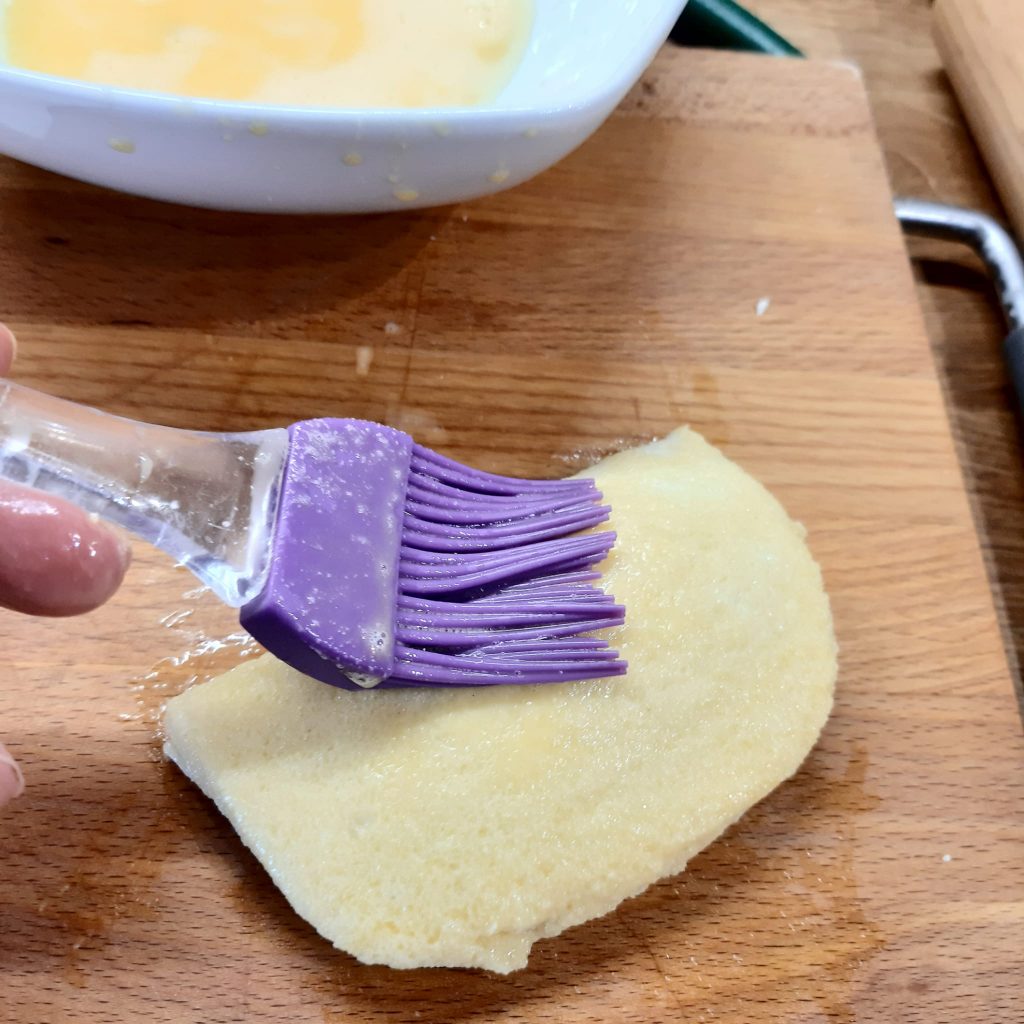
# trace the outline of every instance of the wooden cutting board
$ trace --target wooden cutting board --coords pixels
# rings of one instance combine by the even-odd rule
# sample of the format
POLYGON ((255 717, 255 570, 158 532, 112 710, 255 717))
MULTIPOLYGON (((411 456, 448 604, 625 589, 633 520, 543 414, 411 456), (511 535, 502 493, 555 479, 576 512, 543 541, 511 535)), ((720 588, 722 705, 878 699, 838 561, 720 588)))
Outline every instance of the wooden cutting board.
POLYGON ((261 427, 325 413, 375 418, 413 430, 421 441, 489 469, 556 475, 597 454, 690 423, 768 484, 808 529, 833 599, 843 659, 835 714, 803 769, 679 874, 607 916, 537 946, 528 970, 504 979, 479 972, 369 968, 332 949, 295 916, 215 810, 158 755, 153 711, 169 692, 238 660, 238 646, 210 642, 231 631, 230 617, 194 594, 191 580, 141 548, 127 586, 109 607, 85 619, 57 624, 0 615, 6 679, 0 690, 0 730, 27 769, 29 792, 0 819, 0 967, 5 1018, 17 1022, 278 1022, 912 1021, 1005 1022, 1024 1020, 1024 746, 1013 688, 862 85, 849 67, 678 51, 664 56, 601 133, 561 166, 518 191, 464 207, 355 219, 264 219, 190 211, 124 198, 7 162, 0 165, 0 296, 22 340, 17 379, 121 413, 210 430, 261 427))

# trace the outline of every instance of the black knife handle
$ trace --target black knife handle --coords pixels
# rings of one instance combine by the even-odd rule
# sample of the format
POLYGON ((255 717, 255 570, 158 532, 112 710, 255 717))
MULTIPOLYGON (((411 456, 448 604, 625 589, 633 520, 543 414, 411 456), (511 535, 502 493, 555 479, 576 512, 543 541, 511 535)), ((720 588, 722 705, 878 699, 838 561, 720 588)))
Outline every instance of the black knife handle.
POLYGON ((1009 371, 1018 406, 1024 417, 1024 326, 1013 329, 1007 336, 1003 344, 1004 357, 1009 371))

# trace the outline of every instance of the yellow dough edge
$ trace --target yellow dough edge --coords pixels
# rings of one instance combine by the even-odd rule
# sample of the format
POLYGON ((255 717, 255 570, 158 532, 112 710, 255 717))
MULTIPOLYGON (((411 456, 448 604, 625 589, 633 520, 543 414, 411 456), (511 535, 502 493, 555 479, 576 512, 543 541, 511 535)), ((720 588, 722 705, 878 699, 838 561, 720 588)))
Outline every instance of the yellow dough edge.
POLYGON ((611 910, 658 879, 673 873, 799 767, 829 715, 837 666, 832 621, 819 570, 807 549, 802 530, 763 487, 692 431, 683 428, 660 442, 609 457, 591 470, 612 509, 619 541, 605 566, 605 586, 628 607, 627 623, 608 636, 631 664, 627 677, 529 688, 347 692, 307 679, 267 655, 172 699, 165 710, 166 753, 217 804, 299 914, 335 945, 366 962, 405 968, 423 966, 479 967, 505 973, 524 967, 533 942, 611 910))

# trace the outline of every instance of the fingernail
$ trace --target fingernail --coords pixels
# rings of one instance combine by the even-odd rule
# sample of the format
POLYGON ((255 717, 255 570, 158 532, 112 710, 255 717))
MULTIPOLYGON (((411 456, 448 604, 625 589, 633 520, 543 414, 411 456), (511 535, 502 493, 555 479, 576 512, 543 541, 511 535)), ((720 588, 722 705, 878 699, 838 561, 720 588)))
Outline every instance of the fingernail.
POLYGON ((106 524, 96 512, 89 512, 88 519, 94 525, 103 528, 115 538, 119 561, 122 571, 126 571, 130 564, 132 557, 132 549, 130 543, 122 532, 114 526, 106 524))
POLYGON ((118 543, 118 551, 122 568, 125 572, 130 565, 132 558, 132 548, 129 542, 119 531, 115 531, 115 535, 118 543))
POLYGON ((0 804, 21 795, 24 790, 24 778, 20 768, 17 763, 4 745, 0 742, 0 804))

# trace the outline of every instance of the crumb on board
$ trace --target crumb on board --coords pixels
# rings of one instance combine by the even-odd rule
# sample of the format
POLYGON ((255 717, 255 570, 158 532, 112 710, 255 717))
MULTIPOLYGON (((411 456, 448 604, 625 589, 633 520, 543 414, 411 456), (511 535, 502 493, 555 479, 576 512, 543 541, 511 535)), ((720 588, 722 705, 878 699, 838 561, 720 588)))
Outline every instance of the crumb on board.
POLYGON ((373 359, 374 351, 373 347, 368 345, 361 345, 356 347, 356 372, 358 376, 367 376, 369 372, 373 359))

